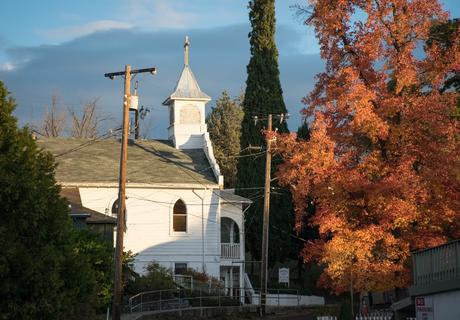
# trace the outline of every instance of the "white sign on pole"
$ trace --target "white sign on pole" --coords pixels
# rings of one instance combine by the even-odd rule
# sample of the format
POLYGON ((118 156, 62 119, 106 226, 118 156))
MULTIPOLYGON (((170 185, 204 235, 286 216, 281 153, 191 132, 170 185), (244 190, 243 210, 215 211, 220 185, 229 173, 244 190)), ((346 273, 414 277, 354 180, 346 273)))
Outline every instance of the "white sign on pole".
POLYGON ((431 297, 416 297, 415 299, 416 311, 416 319, 419 320, 434 320, 434 317, 433 302, 431 297))
POLYGON ((279 283, 285 283, 289 284, 289 268, 279 268, 279 283))

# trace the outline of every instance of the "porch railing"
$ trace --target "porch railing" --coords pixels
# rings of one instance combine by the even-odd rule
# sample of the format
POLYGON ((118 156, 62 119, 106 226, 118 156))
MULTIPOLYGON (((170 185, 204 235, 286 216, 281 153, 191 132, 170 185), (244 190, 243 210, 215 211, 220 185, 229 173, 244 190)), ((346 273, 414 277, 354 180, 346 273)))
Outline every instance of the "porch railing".
POLYGON ((221 258, 224 259, 240 259, 240 244, 238 243, 221 243, 221 258))
POLYGON ((460 239, 437 247, 413 253, 413 268, 414 284, 418 286, 426 286, 434 282, 441 281, 447 281, 456 279, 460 279, 460 239))

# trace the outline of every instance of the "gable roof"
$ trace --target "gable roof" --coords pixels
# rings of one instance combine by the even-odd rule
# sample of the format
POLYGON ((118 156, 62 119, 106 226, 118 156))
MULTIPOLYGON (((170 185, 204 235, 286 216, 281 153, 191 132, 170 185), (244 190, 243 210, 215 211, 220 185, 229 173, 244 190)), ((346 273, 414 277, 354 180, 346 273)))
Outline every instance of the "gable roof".
MULTIPOLYGON (((133 186, 146 187, 158 185, 175 187, 195 185, 217 187, 217 182, 203 149, 182 150, 176 149, 168 141, 148 140, 136 140, 129 143, 128 150, 127 175, 127 186, 133 186)), ((121 144, 118 139, 93 140, 89 139, 60 138, 37 139, 38 146, 51 152, 56 158, 57 163, 56 176, 57 181, 64 186, 118 186, 120 153, 121 144)))
POLYGON ((71 216, 76 216, 87 217, 85 221, 89 224, 116 224, 118 219, 99 212, 85 207, 82 204, 80 194, 78 188, 74 187, 70 188, 62 188, 60 194, 64 198, 66 198, 69 203, 71 212, 71 216))
POLYGON ((174 91, 163 103, 164 105, 168 105, 171 100, 195 100, 210 101, 211 99, 208 95, 202 92, 194 75, 191 69, 188 65, 185 65, 183 69, 174 91))

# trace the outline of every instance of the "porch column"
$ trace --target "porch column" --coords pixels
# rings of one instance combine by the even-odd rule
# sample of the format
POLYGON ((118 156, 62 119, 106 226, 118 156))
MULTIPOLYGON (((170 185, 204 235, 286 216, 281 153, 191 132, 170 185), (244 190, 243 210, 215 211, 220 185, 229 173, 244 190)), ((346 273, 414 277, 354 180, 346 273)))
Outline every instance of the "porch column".
POLYGON ((233 297, 233 267, 230 267, 230 296, 233 297))
POLYGON ((240 301, 243 305, 245 301, 245 296, 244 279, 244 264, 240 264, 239 268, 240 268, 239 278, 240 294, 240 301))

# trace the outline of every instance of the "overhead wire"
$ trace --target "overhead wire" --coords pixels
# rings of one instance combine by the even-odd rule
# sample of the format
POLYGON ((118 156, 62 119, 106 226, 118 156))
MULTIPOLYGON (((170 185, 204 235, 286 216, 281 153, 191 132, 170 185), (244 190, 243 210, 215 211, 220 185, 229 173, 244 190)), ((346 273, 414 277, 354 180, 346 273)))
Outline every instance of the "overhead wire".
MULTIPOLYGON (((86 142, 78 146, 68 150, 56 155, 55 158, 61 157, 63 156, 82 149, 91 145, 99 142, 108 138, 112 136, 117 132, 121 130, 121 127, 114 130, 110 130, 110 131, 104 134, 86 142)), ((194 180, 200 184, 206 189, 208 187, 204 183, 200 181, 194 176, 189 172, 190 168, 186 167, 184 169, 184 165, 164 156, 153 147, 154 154, 158 156, 166 161, 171 163, 177 166, 181 170, 194 180)), ((248 188, 238 188, 241 190, 245 190, 258 189, 260 190, 252 194, 255 195, 262 189, 265 187, 250 187, 248 188)), ((243 155, 240 157, 247 156, 254 156, 259 157, 267 152, 265 151, 254 154, 247 155, 243 155)), ((213 189, 210 189, 212 193, 220 198, 220 199, 227 200, 219 194, 213 189)), ((229 202, 228 203, 240 209, 242 209, 233 203, 229 202)), ((263 197, 263 195, 253 200, 255 201, 263 197)), ((246 150, 250 147, 248 147, 241 150, 241 152, 246 150)), ((208 205, 214 205, 213 203, 208 205)), ((170 205, 168 202, 168 207, 170 205)))
MULTIPOLYGON (((218 224, 219 222, 220 221, 209 219, 210 218, 205 218, 199 215, 193 214, 189 212, 186 214, 197 218, 206 220, 210 222, 218 224)), ((160 205, 165 207, 170 208, 170 204, 164 202, 147 199, 137 199, 138 200, 142 200, 159 204, 160 205)), ((129 223, 129 225, 155 225, 160 223, 129 223)), ((227 210, 221 208, 221 210, 230 214, 237 215, 237 213, 227 210)), ((262 196, 261 196, 257 199, 253 199, 256 201, 264 197, 262 196)), ((137 198, 132 197, 130 197, 135 199, 137 198)))
POLYGON ((262 152, 248 154, 244 155, 233 155, 229 156, 215 157, 217 159, 223 159, 238 158, 255 157, 260 157, 260 155, 262 155, 266 153, 266 151, 260 151, 262 152))
MULTIPOLYGON (((171 202, 155 200, 149 199, 150 198, 135 195, 131 194, 129 196, 127 192, 127 198, 130 199, 130 198, 142 201, 150 202, 160 204, 164 204, 170 207, 172 203, 171 202)), ((216 203, 202 203, 196 202, 198 203, 192 203, 188 202, 186 206, 203 206, 201 205, 209 206, 218 206, 222 204, 216 203)), ((253 201, 260 199, 264 195, 259 195, 252 198, 247 198, 253 201)), ((224 202, 227 203, 231 203, 229 202, 224 202)), ((225 198, 222 199, 226 200, 225 198)))
MULTIPOLYGON (((307 240, 302 238, 295 235, 291 233, 289 233, 290 236, 301 241, 305 243, 309 241, 307 240)), ((286 231, 282 230, 275 226, 273 226, 273 228, 278 230, 279 231, 283 233, 288 234, 286 231)))
MULTIPOLYGON (((165 161, 170 162, 174 164, 181 170, 190 177, 194 180, 200 184, 206 189, 208 187, 201 181, 200 181, 189 172, 188 172, 189 168, 188 167, 186 171, 184 167, 183 169, 183 164, 177 162, 163 155, 155 149, 156 148, 152 146, 152 149, 156 155, 164 159, 165 161)), ((220 198, 226 200, 225 198, 224 198, 213 189, 211 189, 211 192, 220 198)), ((239 207, 231 203, 230 204, 235 206, 239 208, 240 209, 239 207)))
POLYGON ((65 151, 54 156, 56 158, 78 151, 84 148, 97 143, 113 136, 117 134, 121 129, 121 127, 113 130, 112 129, 110 130, 106 133, 102 135, 98 136, 79 145, 71 149, 65 151))

